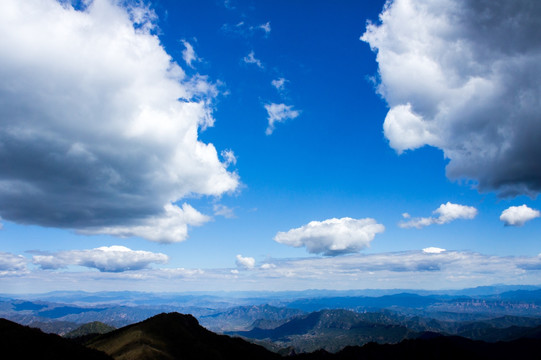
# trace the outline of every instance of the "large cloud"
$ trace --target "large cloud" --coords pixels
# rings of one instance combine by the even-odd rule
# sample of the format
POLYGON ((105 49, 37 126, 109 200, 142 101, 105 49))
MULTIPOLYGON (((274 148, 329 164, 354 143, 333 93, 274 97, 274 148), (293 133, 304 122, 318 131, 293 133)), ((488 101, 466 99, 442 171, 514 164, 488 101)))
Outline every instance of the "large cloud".
POLYGON ((384 132, 392 147, 398 152, 429 145, 439 147, 450 160, 446 170, 448 177, 455 179, 468 178, 476 181, 480 191, 496 190, 502 196, 523 194, 536 195, 541 189, 541 141, 541 101, 541 39, 538 35, 541 24, 541 2, 534 0, 500 1, 397 0, 387 3, 380 16, 381 24, 369 24, 361 40, 368 42, 377 53, 380 81, 378 91, 390 106, 384 125, 384 132))
POLYGON ((22 223, 82 230, 91 233, 105 233, 124 236, 135 235, 158 241, 183 241, 186 237, 186 226, 201 224, 205 217, 186 205, 180 208, 173 203, 190 194, 218 196, 238 187, 237 175, 228 171, 225 163, 220 162, 215 146, 198 141, 198 129, 213 125, 211 99, 216 93, 215 86, 203 77, 187 78, 184 72, 165 51, 152 31, 154 14, 145 7, 122 8, 110 0, 95 0, 82 11, 75 10, 66 2, 51 0, 5 0, 0 3, 0 215, 6 220, 22 223), (167 231, 160 228, 165 222, 167 231))
POLYGON ((531 220, 535 218, 541 217, 541 211, 530 208, 524 204, 520 206, 512 206, 502 212, 500 220, 504 222, 506 226, 523 226, 526 222, 531 220))
POLYGON ((420 228, 434 224, 440 224, 438 225, 446 224, 458 219, 474 219, 478 212, 477 209, 473 207, 448 202, 445 204, 441 204, 440 207, 433 212, 437 216, 431 217, 410 218, 408 213, 402 215, 409 220, 401 222, 398 225, 403 228, 410 228, 414 227, 420 229, 420 228))
POLYGON ((370 218, 360 219, 354 219, 346 217, 340 219, 334 218, 322 221, 313 221, 299 228, 292 229, 286 232, 278 232, 274 238, 276 242, 295 247, 300 247, 305 246, 308 252, 313 253, 320 253, 331 256, 357 252, 369 246, 376 234, 384 231, 385 227, 374 220, 370 218))
POLYGON ((170 259, 164 254, 138 250, 132 250, 123 246, 111 246, 109 247, 101 247, 89 250, 76 250, 64 251, 53 254, 42 254, 33 256, 33 263, 38 265, 43 269, 55 269, 64 268, 73 265, 77 265, 97 269, 104 272, 123 272, 123 271, 144 269, 153 263, 165 263, 170 259))

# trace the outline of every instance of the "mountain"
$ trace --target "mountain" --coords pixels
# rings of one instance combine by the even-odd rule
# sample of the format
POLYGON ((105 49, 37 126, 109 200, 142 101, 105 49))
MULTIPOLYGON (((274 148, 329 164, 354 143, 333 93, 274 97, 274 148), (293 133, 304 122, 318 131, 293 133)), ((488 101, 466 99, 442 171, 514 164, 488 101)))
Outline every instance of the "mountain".
POLYGON ((249 343, 239 338, 233 338, 223 335, 218 335, 202 327, 193 316, 175 313, 157 315, 142 322, 128 326, 100 336, 87 344, 91 348, 103 351, 117 360, 135 359, 140 360, 163 359, 207 359, 211 360, 230 359, 238 359, 279 360, 280 356, 267 350, 260 346, 249 343))
POLYGON ((430 336, 426 338, 405 340, 397 344, 384 344, 370 343, 361 347, 348 347, 333 355, 324 351, 320 351, 308 354, 300 354, 288 358, 292 360, 383 360, 389 359, 404 360, 437 360, 505 360, 518 358, 522 360, 539 359, 539 351, 541 344, 540 340, 528 339, 522 339, 511 342, 487 343, 454 336, 430 336))
POLYGON ((394 319, 383 313, 378 314, 374 313, 363 314, 345 310, 323 310, 294 318, 284 324, 273 329, 267 329, 255 328, 250 331, 229 333, 252 339, 264 340, 268 348, 275 350, 279 347, 292 349, 296 352, 309 352, 322 349, 332 352, 336 352, 349 345, 362 345, 370 342, 391 343, 396 343, 404 339, 417 336, 417 333, 401 325, 397 325, 394 319))
POLYGON ((38 329, 23 326, 5 319, 0 319, 0 341, 1 357, 4 359, 18 359, 63 360, 111 360, 112 358, 102 352, 96 350, 90 349, 54 334, 46 334, 38 329))
POLYGON ((236 331, 245 330, 251 328, 254 322, 268 321, 270 322, 279 323, 287 319, 304 314, 304 311, 282 307, 269 306, 271 305, 263 305, 241 306, 227 309, 223 311, 218 311, 211 314, 198 316, 198 319, 203 326, 213 331, 223 332, 224 331, 236 331))
POLYGON ((64 335, 64 337, 69 338, 73 338, 91 335, 96 334, 104 334, 116 330, 116 328, 103 323, 98 321, 84 324, 72 331, 64 335))

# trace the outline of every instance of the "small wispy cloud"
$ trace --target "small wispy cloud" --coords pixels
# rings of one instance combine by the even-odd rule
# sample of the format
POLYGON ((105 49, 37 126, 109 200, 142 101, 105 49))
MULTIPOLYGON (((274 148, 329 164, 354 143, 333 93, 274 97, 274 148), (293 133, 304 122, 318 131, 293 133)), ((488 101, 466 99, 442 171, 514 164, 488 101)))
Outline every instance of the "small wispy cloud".
POLYGON ((225 167, 227 167, 231 165, 236 165, 237 161, 237 159, 234 153, 231 149, 226 149, 221 152, 221 155, 224 160, 223 162, 225 167))
POLYGON ((234 210, 233 209, 221 204, 214 204, 213 207, 214 215, 226 217, 224 218, 235 218, 234 210))
POLYGON ((272 103, 264 105, 264 106, 267 111, 268 115, 268 126, 265 133, 268 135, 272 134, 275 128, 275 123, 284 122, 289 119, 294 119, 300 115, 300 112, 297 110, 293 110, 291 105, 289 105, 272 103))
POLYGON ((248 54, 248 55, 243 58, 243 61, 248 64, 253 64, 257 66, 262 69, 264 68, 264 67, 259 59, 255 58, 255 54, 253 50, 248 54))
POLYGON ((469 206, 455 204, 448 202, 442 205, 432 213, 437 216, 412 218, 409 213, 402 214, 403 218, 409 220, 400 222, 398 225, 402 228, 415 228, 419 229, 434 224, 440 224, 438 225, 446 224, 458 219, 474 219, 478 212, 476 208, 469 206))
POLYGON ((193 47, 190 43, 185 40, 182 40, 182 42, 185 47, 185 48, 182 52, 182 56, 187 65, 193 68, 192 62, 197 61, 199 61, 199 59, 195 53, 195 51, 193 47))
POLYGON ((282 77, 271 81, 272 86, 276 88, 279 91, 283 91, 285 88, 285 83, 289 80, 286 80, 286 79, 282 77))
POLYGON ((253 36, 257 34, 262 34, 266 38, 271 34, 271 28, 270 21, 263 24, 257 25, 251 25, 243 21, 241 21, 235 24, 229 24, 227 23, 222 25, 221 29, 224 33, 231 34, 247 38, 253 36))
POLYGON ((258 26, 258 28, 264 31, 267 36, 270 34, 271 30, 270 22, 268 22, 264 24, 258 26))
POLYGON ((536 218, 541 217, 541 212, 538 210, 530 208, 524 204, 520 206, 512 206, 502 212, 500 219, 506 226, 515 226, 519 227, 524 225, 527 222, 536 218))

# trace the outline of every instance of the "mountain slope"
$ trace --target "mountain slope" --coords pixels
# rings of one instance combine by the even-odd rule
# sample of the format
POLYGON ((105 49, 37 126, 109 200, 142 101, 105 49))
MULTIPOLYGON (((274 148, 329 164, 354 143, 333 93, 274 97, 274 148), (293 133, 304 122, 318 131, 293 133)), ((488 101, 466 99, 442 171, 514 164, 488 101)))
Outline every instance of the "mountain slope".
POLYGON ((101 352, 91 349, 86 348, 54 334, 45 334, 41 330, 20 325, 5 319, 0 319, 0 341, 1 357, 4 359, 18 359, 71 360, 75 359, 80 360, 112 360, 109 356, 101 352))
POLYGON ((226 359, 240 359, 277 360, 281 357, 261 347, 247 342, 241 339, 213 333, 200 326, 198 322, 193 316, 175 313, 160 314, 137 324, 130 325, 99 337, 91 341, 88 346, 105 352, 117 360, 136 359, 140 360, 161 359, 211 359, 215 360, 226 359))
POLYGON ((69 338, 73 338, 95 334, 104 334, 116 330, 116 328, 106 324, 98 321, 96 321, 81 325, 76 329, 64 335, 64 337, 69 338))
POLYGON ((297 352, 310 352, 320 349, 335 352, 349 345, 361 345, 369 342, 390 343, 395 343, 407 338, 414 337, 418 334, 404 326, 398 325, 385 314, 363 314, 345 310, 324 310, 297 317, 274 329, 267 329, 255 328, 251 331, 237 332, 233 334, 253 339, 266 340, 269 348, 274 349, 278 347, 286 348, 291 347, 297 352))

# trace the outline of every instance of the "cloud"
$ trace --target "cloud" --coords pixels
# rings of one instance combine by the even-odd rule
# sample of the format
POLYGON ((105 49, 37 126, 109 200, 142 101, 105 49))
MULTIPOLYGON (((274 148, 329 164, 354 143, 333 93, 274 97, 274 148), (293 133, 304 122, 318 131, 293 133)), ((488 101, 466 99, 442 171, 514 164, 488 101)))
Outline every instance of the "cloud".
POLYGON ((148 218, 140 221, 136 224, 132 225, 121 225, 98 228, 79 230, 80 233, 87 234, 107 234, 125 238, 135 236, 144 238, 148 240, 163 243, 173 243, 185 240, 188 236, 188 225, 195 226, 200 226, 212 219, 202 214, 188 204, 184 203, 182 208, 172 204, 168 204, 164 207, 165 213, 158 216, 148 218))
POLYGON ((232 165, 236 165, 237 159, 234 153, 231 149, 226 149, 221 152, 221 155, 224 160, 224 166, 227 167, 232 164, 232 165))
POLYGON ((260 68, 263 69, 264 67, 259 59, 255 58, 255 54, 253 50, 248 54, 248 55, 243 58, 243 61, 248 64, 254 64, 260 68))
POLYGON ((505 226, 523 226, 527 222, 535 218, 541 217, 541 211, 530 208, 524 204, 520 206, 512 206, 502 212, 500 220, 505 223, 505 226))
POLYGON ((170 259, 164 254, 138 250, 132 250, 123 246, 112 246, 108 247, 101 247, 89 250, 76 250, 64 251, 52 254, 34 255, 32 262, 44 269, 56 269, 65 268, 71 265, 77 265, 97 269, 103 272, 120 272, 132 270, 138 270, 146 268, 153 263, 165 263, 170 259))
POLYGON ((285 83, 289 80, 287 80, 284 78, 279 78, 271 81, 272 86, 276 88, 279 92, 280 91, 284 90, 285 86, 285 83))
POLYGON ((269 36, 271 31, 271 27, 270 22, 258 25, 248 25, 245 21, 241 21, 233 25, 227 23, 222 25, 221 30, 227 34, 231 34, 247 38, 251 37, 257 33, 261 33, 261 31, 266 39, 269 36))
POLYGON ((27 271, 27 266, 26 268, 27 260, 22 256, 4 252, 0 252, 0 276, 7 276, 23 274, 27 271))
POLYGON ((427 248, 422 249, 423 253, 434 254, 438 254, 443 252, 447 250, 445 249, 434 247, 429 247, 427 248))
POLYGON ((276 122, 283 122, 289 119, 293 119, 299 116, 300 112, 297 110, 292 110, 292 106, 290 105, 272 103, 270 104, 265 104, 264 106, 267 111, 268 115, 268 126, 266 130, 266 135, 270 135, 274 132, 276 122))
POLYGON ((270 34, 271 30, 270 22, 267 22, 267 23, 259 25, 258 28, 264 31, 267 36, 270 34))
POLYGON ((403 217, 410 220, 398 223, 401 228, 410 228, 414 227, 418 229, 434 224, 440 224, 438 225, 446 224, 458 219, 474 219, 478 212, 475 207, 456 204, 448 202, 445 204, 441 204, 440 207, 433 212, 438 216, 432 217, 410 218, 409 213, 404 213, 403 217))
POLYGON ((300 290, 317 288, 336 289, 453 289, 498 284, 525 284, 538 285, 541 267, 541 256, 493 256, 473 252, 448 250, 436 252, 420 250, 364 254, 352 254, 335 257, 316 257, 289 259, 267 259, 255 272, 255 264, 252 271, 228 268, 205 269, 163 268, 154 267, 122 272, 74 271, 67 269, 63 271, 51 271, 39 269, 23 270, 15 277, 0 273, 2 277, 2 290, 14 292, 30 288, 37 292, 58 290, 111 291, 125 290, 148 291, 178 291, 179 286, 188 291, 205 291, 209 289, 233 291, 238 290, 300 290))
POLYGON ((224 205, 220 204, 214 204, 213 206, 213 210, 215 215, 222 216, 226 218, 235 218, 234 210, 224 205))
POLYGON ((379 82, 377 91, 387 102, 390 108, 384 123, 384 133, 390 144, 398 153, 428 145, 440 148, 449 160, 446 170, 447 176, 452 179, 472 179, 480 191, 497 191, 502 197, 523 194, 534 196, 541 190, 541 164, 538 160, 541 156, 541 124, 538 120, 541 113, 541 39, 533 34, 538 33, 541 2, 533 0, 520 0, 509 2, 492 1, 412 0, 388 1, 380 17, 381 24, 368 23, 361 40, 366 41, 377 54, 379 82))
POLYGON ((285 232, 278 232, 274 238, 275 242, 295 247, 305 247, 309 253, 321 253, 325 255, 332 256, 357 252, 369 246, 375 235, 384 231, 385 227, 374 220, 370 218, 360 219, 354 219, 346 217, 340 219, 334 218, 322 221, 313 221, 299 228, 295 228, 285 232))
POLYGON ((145 7, 132 6, 126 9, 109 0, 95 0, 83 10, 74 10, 69 3, 51 0, 29 1, 5 0, 0 5, 0 86, 0 215, 6 220, 18 223, 73 229, 88 233, 105 233, 122 236, 143 236, 155 241, 171 242, 185 240, 185 226, 203 222, 204 217, 185 206, 181 209, 172 204, 191 194, 218 196, 238 188, 238 175, 227 171, 214 146, 198 141, 198 131, 212 125, 212 98, 217 94, 216 87, 205 76, 187 77, 181 67, 173 61, 152 32, 154 15, 145 7), (171 229, 179 238, 167 233, 171 229), (167 229, 157 229, 166 224, 167 229))
POLYGON ((193 46, 185 40, 182 40, 182 42, 185 47, 185 48, 182 52, 182 56, 187 65, 193 68, 192 62, 197 61, 199 61, 199 59, 195 53, 193 46))
POLYGON ((236 256, 236 265, 239 267, 247 269, 253 269, 255 266, 255 259, 251 257, 243 257, 243 256, 239 254, 237 255, 236 256))

